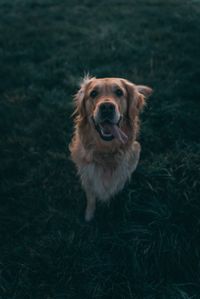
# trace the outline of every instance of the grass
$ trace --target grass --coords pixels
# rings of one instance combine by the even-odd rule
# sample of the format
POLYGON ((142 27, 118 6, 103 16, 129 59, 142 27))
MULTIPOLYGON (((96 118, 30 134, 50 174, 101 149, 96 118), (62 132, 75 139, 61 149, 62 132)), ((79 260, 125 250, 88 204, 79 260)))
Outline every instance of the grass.
POLYGON ((0 111, 1 134, 0 141, 1 156, 0 263, 0 299, 124 298, 129 299, 200 299, 200 243, 199 160, 200 148, 199 131, 200 61, 199 57, 200 5, 198 1, 126 0, 95 1, 89 0, 76 1, 63 0, 0 0, 0 98, 1 102, 0 111), (83 216, 85 200, 74 166, 69 159, 68 145, 72 134, 72 95, 77 91, 77 83, 86 71, 98 77, 118 76, 153 87, 154 94, 142 116, 142 128, 140 138, 142 153, 140 164, 130 183, 111 203, 109 208, 99 205, 94 222, 90 224, 84 223, 83 216))

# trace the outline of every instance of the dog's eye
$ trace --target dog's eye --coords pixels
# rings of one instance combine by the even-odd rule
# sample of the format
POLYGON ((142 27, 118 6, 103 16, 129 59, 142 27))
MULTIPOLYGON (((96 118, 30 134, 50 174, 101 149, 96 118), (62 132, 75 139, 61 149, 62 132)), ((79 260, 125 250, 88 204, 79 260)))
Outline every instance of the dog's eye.
POLYGON ((123 96, 123 92, 119 87, 117 90, 116 88, 115 94, 120 97, 123 96))
POLYGON ((92 90, 90 94, 90 97, 95 98, 98 94, 97 90, 92 90))

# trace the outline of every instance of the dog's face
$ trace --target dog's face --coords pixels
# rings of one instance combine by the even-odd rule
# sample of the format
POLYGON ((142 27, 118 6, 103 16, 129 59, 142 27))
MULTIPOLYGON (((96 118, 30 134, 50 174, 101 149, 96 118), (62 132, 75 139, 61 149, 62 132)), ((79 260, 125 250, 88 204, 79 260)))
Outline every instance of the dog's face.
POLYGON ((124 114, 127 109, 126 92, 123 86, 121 81, 116 79, 115 80, 111 79, 108 80, 104 79, 94 79, 88 88, 88 92, 86 106, 86 110, 89 111, 92 115, 96 124, 99 124, 103 122, 108 122, 116 124, 120 121, 120 116, 124 114))
POLYGON ((120 128, 120 124, 121 120, 125 120, 131 124, 137 116, 145 102, 145 97, 149 96, 152 91, 149 87, 143 86, 138 86, 124 79, 118 78, 103 78, 101 79, 91 78, 84 79, 80 89, 76 96, 76 103, 77 107, 76 111, 82 118, 87 119, 90 124, 94 126, 101 139, 105 141, 110 141, 117 138, 125 144, 127 137, 120 128))

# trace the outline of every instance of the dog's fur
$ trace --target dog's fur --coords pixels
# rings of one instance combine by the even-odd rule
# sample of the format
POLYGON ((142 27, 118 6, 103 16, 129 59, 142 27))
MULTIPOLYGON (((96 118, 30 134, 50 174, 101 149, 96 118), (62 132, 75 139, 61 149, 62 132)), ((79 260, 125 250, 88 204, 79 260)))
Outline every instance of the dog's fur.
POLYGON ((81 179, 82 185, 86 193, 87 203, 85 214, 86 221, 90 221, 94 215, 96 203, 96 198, 102 201, 106 201, 124 187, 125 182, 131 177, 132 172, 136 169, 140 155, 140 145, 136 140, 139 129, 139 113, 142 109, 145 103, 145 99, 152 93, 152 89, 146 86, 136 85, 127 80, 119 78, 104 78, 100 79, 85 77, 82 82, 79 90, 75 97, 75 102, 76 108, 74 114, 76 116, 74 136, 70 145, 71 157, 76 165, 81 179), (124 141, 119 138, 114 138, 109 141, 102 139, 99 132, 96 130, 95 123, 99 121, 101 106, 102 103, 111 103, 114 108, 113 122, 117 123, 121 134, 126 134, 128 140, 124 141))

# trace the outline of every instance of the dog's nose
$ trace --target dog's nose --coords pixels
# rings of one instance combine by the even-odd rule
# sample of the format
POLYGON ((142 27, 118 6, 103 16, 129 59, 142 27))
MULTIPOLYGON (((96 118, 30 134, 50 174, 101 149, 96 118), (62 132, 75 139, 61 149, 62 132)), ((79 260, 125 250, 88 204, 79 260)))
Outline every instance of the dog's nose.
POLYGON ((106 103, 102 103, 100 106, 100 112, 101 112, 103 116, 112 116, 115 110, 115 107, 113 103, 107 102, 106 103))

